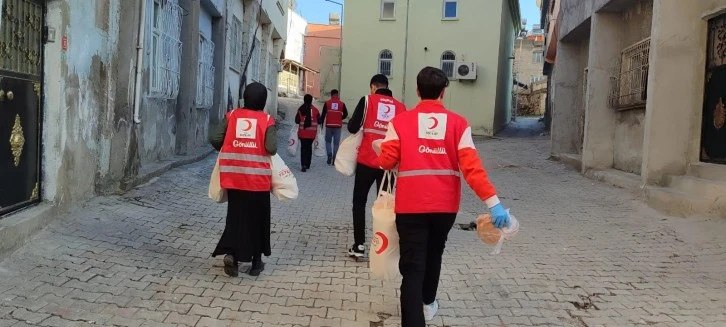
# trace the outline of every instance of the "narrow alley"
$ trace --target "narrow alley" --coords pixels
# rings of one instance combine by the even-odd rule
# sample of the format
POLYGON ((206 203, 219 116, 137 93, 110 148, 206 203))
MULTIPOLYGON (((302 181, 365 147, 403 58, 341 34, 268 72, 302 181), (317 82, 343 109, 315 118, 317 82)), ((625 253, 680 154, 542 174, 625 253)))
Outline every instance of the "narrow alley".
MULTIPOLYGON (((224 226, 225 207, 207 199, 207 183, 214 161, 213 156, 195 164, 176 169, 122 196, 97 197, 65 219, 58 219, 0 264, 0 326, 343 326, 347 327, 400 326, 397 283, 384 283, 369 276, 368 264, 348 259, 345 248, 352 242, 351 200, 353 179, 344 177, 316 157, 309 173, 299 173, 299 160, 282 155, 298 177, 300 198, 284 204, 273 198, 273 255, 266 259, 267 269, 258 277, 230 278, 223 274, 221 258, 209 258, 224 226)), ((504 202, 523 225, 516 240, 506 243, 501 254, 493 257, 474 231, 453 230, 445 254, 439 295, 441 310, 430 326, 615 326, 638 325, 679 326, 725 326, 726 316, 722 309, 726 296, 726 284, 722 276, 726 260, 726 227, 721 220, 669 218, 649 209, 628 192, 590 180, 548 159, 548 138, 535 137, 478 140, 479 150, 504 202)), ((458 221, 467 224, 486 209, 467 188, 458 221)), ((281 128, 281 145, 289 128, 281 128)))

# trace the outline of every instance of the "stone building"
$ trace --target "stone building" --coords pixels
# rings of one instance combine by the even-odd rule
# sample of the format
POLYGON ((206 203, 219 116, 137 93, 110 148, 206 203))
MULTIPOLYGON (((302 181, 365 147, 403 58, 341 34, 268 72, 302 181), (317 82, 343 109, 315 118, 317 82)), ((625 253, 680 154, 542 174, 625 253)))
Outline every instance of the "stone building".
MULTIPOLYGON (((98 194, 118 193, 145 182, 162 172, 177 165, 204 157, 211 152, 207 140, 209 124, 218 121, 227 108, 226 75, 226 47, 228 36, 226 13, 229 0, 0 0, 0 169, 0 253, 18 246, 29 235, 45 225, 47 221, 98 194)), ((256 22, 261 22, 259 63, 255 77, 276 76, 277 45, 282 46, 284 35, 271 26, 277 19, 257 14, 261 10, 253 8, 257 1, 249 0, 250 9, 246 31, 255 30, 256 22)), ((284 18, 285 12, 273 3, 265 10, 284 18)), ((270 111, 274 112, 276 97, 271 96, 270 111)), ((276 95, 276 82, 270 92, 276 95)))
MULTIPOLYGON (((608 0, 549 0, 547 13, 558 18, 547 25, 557 27, 546 42, 557 44, 551 79, 552 117, 552 155, 577 165, 586 174, 641 192, 654 207, 679 215, 698 214, 726 217, 726 117, 722 99, 726 91, 726 56, 719 50, 726 41, 721 37, 726 29, 726 0, 675 1, 661 0, 612 1, 608 0), (558 8, 560 13, 552 15, 552 8, 558 8)), ((548 51, 547 59, 554 58, 548 51)))

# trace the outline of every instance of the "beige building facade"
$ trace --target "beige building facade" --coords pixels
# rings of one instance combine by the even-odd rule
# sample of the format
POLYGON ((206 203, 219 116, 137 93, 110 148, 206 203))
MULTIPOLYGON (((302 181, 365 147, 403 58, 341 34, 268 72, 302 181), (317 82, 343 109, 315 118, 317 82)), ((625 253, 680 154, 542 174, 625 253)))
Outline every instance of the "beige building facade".
POLYGON ((474 133, 481 135, 492 135, 503 127, 511 119, 512 97, 512 62, 515 32, 520 25, 518 0, 478 1, 441 0, 382 0, 378 1, 346 1, 343 35, 341 97, 348 103, 357 103, 358 99, 369 92, 369 80, 375 73, 388 74, 393 94, 411 108, 417 104, 416 75, 425 66, 440 67, 450 75, 451 83, 444 100, 446 107, 465 116, 471 123, 474 133), (456 77, 461 65, 463 74, 469 68, 466 78, 456 77))
POLYGON ((576 164, 588 175, 639 191, 655 207, 677 215, 699 214, 726 217, 726 117, 722 97, 726 94, 726 57, 719 50, 726 42, 721 36, 726 30, 726 0, 673 1, 669 0, 642 0, 620 1, 598 0, 558 0, 560 10, 556 23, 557 54, 552 75, 552 151, 554 156, 576 164))

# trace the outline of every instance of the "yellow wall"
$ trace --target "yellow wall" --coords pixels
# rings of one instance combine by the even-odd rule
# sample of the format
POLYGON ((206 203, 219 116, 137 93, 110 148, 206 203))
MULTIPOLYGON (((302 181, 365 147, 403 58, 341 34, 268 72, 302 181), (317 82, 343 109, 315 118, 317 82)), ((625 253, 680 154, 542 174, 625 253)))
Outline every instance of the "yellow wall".
MULTIPOLYGON (((512 65, 510 60, 501 60, 499 55, 512 51, 500 51, 500 46, 510 46, 511 42, 501 42, 500 36, 511 33, 512 28, 503 25, 512 24, 510 19, 503 20, 503 9, 507 0, 459 1, 458 20, 442 20, 443 0, 410 0, 408 35, 408 57, 404 60, 404 52, 407 8, 405 0, 398 0, 396 4, 395 21, 380 20, 380 1, 348 1, 345 8, 346 21, 343 30, 343 58, 341 95, 344 100, 354 105, 360 97, 367 93, 369 80, 377 72, 378 54, 384 48, 393 52, 393 68, 390 87, 396 97, 403 100, 409 108, 415 106, 418 101, 416 94, 416 75, 425 66, 440 67, 440 56, 446 49, 456 53, 458 61, 477 61, 478 77, 476 81, 452 81, 444 101, 448 108, 465 116, 471 124, 476 134, 493 134, 497 93, 502 94, 511 89, 511 82, 497 90, 498 80, 507 84, 500 74, 512 70, 501 66, 512 65), (405 76, 406 84, 404 90, 404 61, 407 67, 405 76), (508 31, 503 34, 502 27, 508 31)), ((511 110, 500 101, 497 111, 511 110)), ((498 117, 508 117, 508 113, 500 112, 498 117)))

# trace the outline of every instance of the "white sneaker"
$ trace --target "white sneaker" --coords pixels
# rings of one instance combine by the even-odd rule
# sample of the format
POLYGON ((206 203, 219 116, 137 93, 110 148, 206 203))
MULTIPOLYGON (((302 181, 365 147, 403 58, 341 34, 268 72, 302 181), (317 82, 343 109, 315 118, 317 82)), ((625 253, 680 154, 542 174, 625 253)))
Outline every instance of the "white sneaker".
POLYGON ((428 305, 424 304, 424 316, 426 321, 430 321, 433 320, 436 314, 439 307, 438 301, 436 299, 433 303, 429 304, 428 305))

